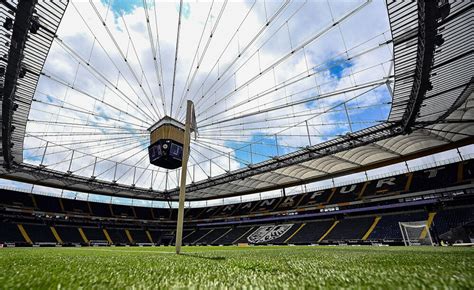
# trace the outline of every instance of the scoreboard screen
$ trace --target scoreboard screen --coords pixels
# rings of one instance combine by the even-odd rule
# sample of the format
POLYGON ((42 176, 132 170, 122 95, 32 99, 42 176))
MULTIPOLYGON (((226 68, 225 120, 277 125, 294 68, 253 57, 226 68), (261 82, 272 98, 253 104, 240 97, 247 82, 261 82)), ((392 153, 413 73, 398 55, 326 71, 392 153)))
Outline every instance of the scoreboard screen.
POLYGON ((177 145, 179 144, 172 143, 171 146, 169 154, 172 158, 179 160, 182 160, 183 146, 177 145))
POLYGON ((151 162, 155 161, 161 157, 162 157, 161 143, 156 143, 148 147, 149 151, 149 157, 151 162))

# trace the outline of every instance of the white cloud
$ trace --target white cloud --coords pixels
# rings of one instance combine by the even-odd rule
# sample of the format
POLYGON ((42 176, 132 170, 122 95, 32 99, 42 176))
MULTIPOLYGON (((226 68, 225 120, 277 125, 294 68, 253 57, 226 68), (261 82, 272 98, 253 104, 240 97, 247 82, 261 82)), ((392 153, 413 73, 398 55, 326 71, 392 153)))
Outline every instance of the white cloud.
MULTIPOLYGON (((289 104, 327 93, 386 77, 389 67, 391 47, 378 49, 350 59, 351 66, 341 68, 342 78, 332 76, 328 62, 354 56, 381 43, 390 35, 384 1, 373 1, 353 16, 333 27, 331 23, 363 2, 329 3, 320 1, 296 2, 227 2, 187 2, 186 17, 182 18, 179 42, 173 113, 183 119, 184 108, 180 108, 186 98, 195 101, 199 125, 216 123, 202 128, 201 136, 192 147, 190 177, 200 180, 224 173, 230 165, 231 170, 242 167, 241 159, 250 157, 230 149, 239 146, 245 151, 249 151, 248 143, 259 142, 257 135, 271 135, 277 133, 280 154, 308 145, 305 121, 309 123, 312 145, 348 130, 344 113, 339 105, 361 92, 356 91, 316 100, 312 106, 307 103, 289 104), (291 50, 310 38, 315 38, 304 49, 291 54, 291 50), (320 68, 314 77, 304 77, 312 67, 320 68), (290 85, 283 84, 303 75, 302 80, 290 85), (267 26, 267 22, 274 14, 276 18, 267 26), (281 57, 282 62, 270 67, 281 57), (228 123, 221 120, 236 118, 228 123), (273 92, 276 85, 282 88, 273 92), (270 66, 266 73, 259 73, 270 66), (254 96, 267 92, 261 97, 254 96)), ((147 135, 144 131, 166 111, 170 113, 178 16, 176 3, 158 1, 155 6, 148 3, 149 28, 143 6, 122 15, 108 11, 109 6, 96 1, 93 6, 83 1, 71 1, 58 31, 59 38, 65 43, 54 42, 45 66, 45 72, 54 78, 41 77, 35 97, 42 102, 33 102, 30 119, 46 122, 29 122, 27 130, 42 139, 27 138, 25 148, 48 142, 68 145, 49 147, 44 163, 58 170, 68 170, 72 148, 76 153, 70 170, 85 176, 92 175, 94 160, 99 158, 94 174, 104 179, 130 184, 134 182, 138 186, 160 189, 176 187, 178 171, 170 171, 166 183, 166 171, 149 165, 146 155, 147 135), (163 91, 166 107, 161 106, 163 91), (57 81, 66 81, 73 89, 57 81), (153 49, 157 49, 155 63, 153 49)), ((381 99, 376 90, 353 102, 351 114, 360 113, 359 107, 376 105, 381 99)), ((274 147, 255 152, 255 158, 274 154, 274 147)), ((30 153, 25 153, 26 162, 40 163, 30 153)))

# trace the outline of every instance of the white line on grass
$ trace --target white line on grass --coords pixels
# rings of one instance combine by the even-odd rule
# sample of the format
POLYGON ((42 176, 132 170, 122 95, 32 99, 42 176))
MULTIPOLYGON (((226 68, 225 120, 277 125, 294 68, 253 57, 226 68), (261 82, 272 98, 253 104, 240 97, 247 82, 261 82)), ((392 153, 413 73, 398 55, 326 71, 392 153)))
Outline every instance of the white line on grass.
MULTIPOLYGON (((145 253, 168 254, 177 254, 173 251, 162 251, 156 250, 158 251, 150 250, 130 250, 122 248, 111 249, 111 248, 88 247, 88 248, 84 247, 84 248, 75 247, 73 248, 64 248, 67 249, 71 249, 89 251, 97 251, 114 252, 119 253, 117 252, 132 253, 145 253)), ((184 251, 181 253, 186 254, 211 253, 220 252, 229 252, 253 249, 258 249, 261 251, 269 251, 282 250, 278 247, 272 248, 250 247, 243 247, 241 248, 235 248, 223 250, 213 250, 191 251, 184 251)))

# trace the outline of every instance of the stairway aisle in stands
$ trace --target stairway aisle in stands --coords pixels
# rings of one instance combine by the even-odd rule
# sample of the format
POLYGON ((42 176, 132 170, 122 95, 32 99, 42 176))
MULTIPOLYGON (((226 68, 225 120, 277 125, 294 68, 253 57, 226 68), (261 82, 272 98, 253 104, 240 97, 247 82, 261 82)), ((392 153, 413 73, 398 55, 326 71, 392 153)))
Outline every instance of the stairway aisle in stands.
POLYGON ((324 239, 324 241, 333 241, 356 240, 361 240, 364 235, 368 230, 372 224, 375 217, 360 217, 356 218, 346 218, 339 221, 339 222, 332 230, 324 239))
POLYGON ((55 228, 58 234, 61 238, 64 244, 83 244, 84 242, 82 238, 78 229, 79 228, 67 226, 55 226, 55 228))
POLYGON ((329 228, 333 224, 333 220, 327 220, 323 221, 316 221, 306 222, 306 225, 297 233, 293 236, 289 242, 293 244, 312 244, 316 243, 319 239, 329 228))

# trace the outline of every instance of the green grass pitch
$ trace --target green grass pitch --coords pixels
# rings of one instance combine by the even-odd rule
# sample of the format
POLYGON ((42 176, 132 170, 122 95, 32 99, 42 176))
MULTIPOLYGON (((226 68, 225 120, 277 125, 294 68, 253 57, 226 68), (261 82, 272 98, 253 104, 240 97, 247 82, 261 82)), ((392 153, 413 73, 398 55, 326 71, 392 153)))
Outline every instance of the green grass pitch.
POLYGON ((401 289, 442 288, 474 289, 474 248, 394 247, 358 247, 288 246, 252 247, 184 247, 183 255, 176 256, 172 247, 38 248, 0 248, 0 289, 96 289, 189 288, 200 289, 219 288, 242 289, 269 288, 305 289, 324 288, 376 288, 380 289, 395 288, 401 289))

